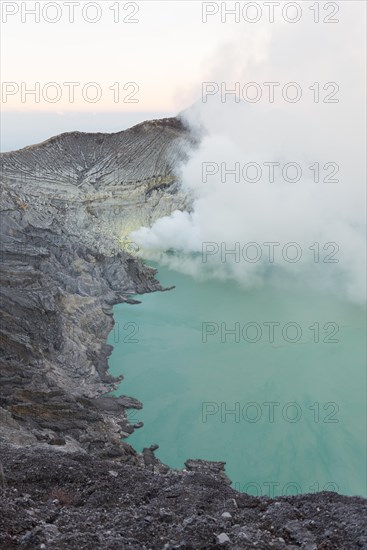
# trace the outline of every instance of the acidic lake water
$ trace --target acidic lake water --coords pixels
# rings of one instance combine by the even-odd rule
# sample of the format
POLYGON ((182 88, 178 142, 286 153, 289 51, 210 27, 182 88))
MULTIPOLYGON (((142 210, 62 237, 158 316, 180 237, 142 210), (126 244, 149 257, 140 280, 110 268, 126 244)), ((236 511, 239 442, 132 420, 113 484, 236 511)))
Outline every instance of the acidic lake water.
POLYGON ((109 362, 112 375, 124 374, 124 378, 116 394, 133 396, 144 403, 143 410, 129 412, 130 422, 144 421, 144 426, 127 439, 139 451, 155 442, 160 446, 156 454, 163 462, 174 468, 182 468, 188 457, 226 461, 226 472, 236 489, 252 494, 272 496, 330 490, 350 495, 366 495, 365 447, 366 389, 365 352, 365 312, 361 307, 313 291, 279 290, 270 287, 247 291, 231 282, 201 281, 159 266, 158 278, 163 286, 177 285, 174 290, 137 296, 143 302, 138 305, 120 304, 113 309, 116 325, 108 340, 115 347, 109 362))

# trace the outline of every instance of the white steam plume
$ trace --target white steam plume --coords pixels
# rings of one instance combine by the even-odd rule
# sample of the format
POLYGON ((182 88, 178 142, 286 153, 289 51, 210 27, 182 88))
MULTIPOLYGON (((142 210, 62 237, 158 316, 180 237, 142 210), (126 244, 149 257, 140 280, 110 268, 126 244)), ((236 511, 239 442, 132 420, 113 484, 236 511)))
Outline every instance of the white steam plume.
MULTIPOLYGON (((206 103, 198 101, 182 115, 192 128, 205 128, 205 136, 187 164, 179 168, 184 188, 193 196, 192 212, 176 212, 157 221, 152 228, 142 228, 132 234, 132 239, 140 245, 146 258, 158 259, 181 271, 201 277, 232 278, 247 287, 267 283, 295 280, 301 285, 311 284, 322 288, 331 287, 357 303, 365 299, 365 245, 364 98, 364 71, 363 2, 344 3, 339 23, 332 25, 318 25, 308 20, 292 25, 285 23, 262 25, 248 33, 234 25, 232 43, 223 45, 208 64, 210 68, 203 81, 224 83, 233 90, 235 83, 257 82, 261 87, 262 97, 256 104, 242 100, 238 103, 229 95, 223 104, 220 93, 209 97, 206 103), (255 182, 246 181, 241 172, 239 182, 221 170, 221 162, 228 170, 254 162, 261 167, 261 179, 255 182), (254 245, 246 254, 221 257, 221 242, 230 250, 239 244, 241 252, 245 243, 258 243, 262 257, 256 263, 247 260, 260 252, 254 245), (296 104, 285 101, 280 93, 284 84, 291 81, 299 83, 303 96, 296 104), (292 183, 283 179, 281 169, 289 162, 296 163, 303 172, 299 181, 292 183), (283 246, 291 242, 297 243, 303 255, 297 262, 285 261, 282 252, 283 246), (339 103, 324 103, 325 96, 336 89, 334 85, 324 90, 323 85, 329 82, 337 83, 339 90, 335 96, 339 103), (274 104, 268 101, 269 90, 263 82, 277 82, 274 104), (274 182, 269 181, 269 164, 277 161, 281 166, 274 169, 274 182), (217 243, 204 248, 213 251, 204 263, 202 253, 203 243, 217 243), (269 262, 269 243, 280 242, 274 249, 274 262, 269 262), (319 82, 320 102, 314 102, 315 87, 309 89, 315 82, 319 82), (309 168, 319 162, 320 182, 315 182, 315 172, 309 168), (321 181, 337 167, 338 171, 332 178, 339 182, 321 181), (203 169, 217 171, 203 182, 203 169), (314 243, 319 243, 319 262, 315 263, 317 252, 314 243), (177 254, 165 254, 169 250, 175 250, 177 254)), ((248 179, 255 178, 255 169, 249 169, 248 179)), ((289 178, 295 177, 295 172, 289 169, 289 178)), ((289 258, 297 250, 289 248, 289 258)))

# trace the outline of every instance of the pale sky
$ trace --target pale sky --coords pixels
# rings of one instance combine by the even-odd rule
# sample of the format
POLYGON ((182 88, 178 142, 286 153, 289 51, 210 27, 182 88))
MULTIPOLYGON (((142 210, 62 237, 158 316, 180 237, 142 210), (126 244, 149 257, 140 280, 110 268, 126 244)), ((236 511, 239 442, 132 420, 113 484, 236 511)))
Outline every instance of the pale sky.
MULTIPOLYGON (((115 110, 114 92, 108 88, 118 81, 122 88, 125 83, 135 82, 140 88, 134 97, 140 102, 128 104, 129 110, 143 111, 180 110, 194 85, 202 79, 206 61, 221 43, 230 37, 230 25, 222 25, 219 20, 204 25, 201 20, 201 2, 189 1, 154 1, 136 2, 140 10, 132 19, 138 19, 139 23, 114 22, 114 12, 110 8, 117 3, 106 0, 100 2, 102 17, 98 23, 88 23, 82 19, 82 6, 90 2, 81 0, 75 8, 75 23, 68 22, 69 12, 63 1, 57 2, 62 10, 63 15, 60 21, 55 23, 46 22, 41 15, 41 21, 36 23, 33 16, 25 14, 27 22, 21 23, 21 8, 16 15, 9 15, 6 24, 2 23, 2 81, 33 84, 38 81, 42 87, 49 82, 56 82, 63 87, 63 98, 54 105, 43 100, 37 104, 29 97, 26 103, 22 103, 20 93, 9 97, 2 109, 29 111, 41 110, 62 111, 89 111, 92 105, 84 100, 77 88, 73 105, 68 100, 68 89, 62 86, 64 82, 80 82, 82 86, 90 82, 97 82, 102 88, 102 99, 92 106, 95 111, 115 110)), ((133 11, 133 6, 127 10, 121 9, 121 19, 133 11)), ((87 15, 93 19, 97 12, 91 7, 87 15)), ((53 18, 57 12, 49 9, 49 18, 53 18)), ((26 2, 30 8, 36 2, 26 2)), ((131 87, 124 94, 135 91, 131 87)), ((127 2, 119 2, 123 7, 127 2)))
MULTIPOLYGON (((67 130, 96 131, 118 131, 147 118, 174 115, 201 97, 202 81, 226 81, 229 88, 233 82, 303 80, 306 87, 316 80, 323 81, 341 79, 343 75, 338 74, 338 56, 349 57, 343 67, 350 67, 351 78, 356 79, 360 71, 354 68, 363 66, 365 3, 357 1, 319 2, 319 23, 315 23, 316 12, 310 8, 316 2, 275 2, 274 23, 270 23, 270 9, 267 2, 206 2, 207 10, 218 12, 208 16, 207 23, 202 22, 203 3, 197 0, 128 2, 104 0, 97 2, 87 0, 69 1, 14 2, 1 0, 1 69, 2 151, 24 146, 67 130), (233 7, 237 3, 242 10, 247 3, 256 5, 247 14, 249 19, 259 16, 257 23, 247 22, 242 12, 238 23, 231 14, 221 23, 222 6, 233 7), (300 7, 303 16, 295 23, 286 22, 281 12, 286 4, 295 4, 300 7), (39 86, 39 100, 29 94, 22 97, 26 91, 39 86), (26 11, 33 9, 39 3, 40 21, 26 11), (324 18, 339 19, 337 24, 324 24, 324 18), (86 14, 88 19, 101 18, 95 23, 86 22, 82 16, 86 14), (85 100, 84 92, 89 100, 99 93, 101 97, 95 102, 85 100), (70 101, 71 94, 72 82, 80 84, 74 87, 74 101, 70 101), (135 23, 122 22, 128 18, 139 20, 135 23), (74 8, 74 22, 68 21, 74 8), (119 8, 119 22, 113 22, 119 8), (58 101, 46 101, 58 95, 58 101), (60 18, 55 24, 47 21, 60 18), (337 14, 331 13, 336 4, 337 14)), ((292 9, 285 14, 291 19, 297 15, 292 9)), ((346 69, 344 77, 350 78, 346 69)))

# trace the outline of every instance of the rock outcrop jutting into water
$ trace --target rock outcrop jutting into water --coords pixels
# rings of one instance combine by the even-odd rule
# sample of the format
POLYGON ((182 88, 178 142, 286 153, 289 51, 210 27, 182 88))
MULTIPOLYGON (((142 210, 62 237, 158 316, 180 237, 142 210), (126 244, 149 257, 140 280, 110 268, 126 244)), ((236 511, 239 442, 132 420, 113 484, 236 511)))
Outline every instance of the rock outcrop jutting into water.
POLYGON ((125 408, 143 406, 132 397, 105 397, 119 383, 107 373, 110 348, 105 341, 113 326, 112 305, 129 300, 129 295, 161 290, 153 271, 137 259, 126 237, 132 231, 178 209, 189 208, 188 199, 180 190, 176 167, 185 160, 198 141, 178 118, 149 121, 117 134, 86 134, 75 132, 60 135, 41 144, 1 155, 1 259, 0 382, 0 547, 49 548, 196 548, 236 547, 241 548, 265 548, 344 549, 366 548, 366 533, 363 527, 365 500, 325 494, 277 499, 258 499, 236 493, 229 486, 221 463, 187 461, 187 471, 173 472, 155 460, 153 449, 140 455, 123 440, 134 428, 126 419, 125 408))
POLYGON ((109 445, 116 441, 119 447, 120 434, 130 430, 121 416, 124 400, 106 399, 96 401, 96 397, 111 390, 117 384, 107 373, 107 358, 111 350, 105 341, 112 327, 111 309, 114 304, 128 299, 129 293, 141 293, 161 288, 154 278, 154 272, 131 255, 134 246, 124 239, 130 231, 184 206, 184 198, 179 192, 173 167, 184 159, 192 139, 177 119, 165 119, 141 124, 129 130, 115 134, 86 134, 74 132, 58 136, 38 145, 1 155, 2 201, 1 231, 2 235, 2 280, 1 295, 3 315, 0 330, 2 352, 0 417, 1 427, 8 439, 18 443, 52 442, 106 453, 109 445))

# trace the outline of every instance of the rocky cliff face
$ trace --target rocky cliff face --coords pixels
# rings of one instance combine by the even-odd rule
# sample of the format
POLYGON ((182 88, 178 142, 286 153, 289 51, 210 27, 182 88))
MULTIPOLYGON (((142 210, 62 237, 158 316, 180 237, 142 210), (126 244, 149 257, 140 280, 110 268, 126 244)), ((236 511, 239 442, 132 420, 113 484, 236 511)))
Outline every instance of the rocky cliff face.
POLYGON ((1 155, 1 184, 0 455, 0 547, 51 548, 214 548, 228 546, 235 548, 263 548, 346 549, 366 547, 366 534, 362 529, 364 500, 325 494, 272 501, 242 496, 229 488, 222 464, 188 461, 186 472, 172 472, 154 458, 154 447, 139 455, 123 439, 135 428, 126 420, 125 409, 143 405, 128 396, 117 399, 105 395, 119 383, 107 373, 107 360, 112 348, 105 343, 113 324, 112 305, 130 300, 129 295, 162 290, 154 277, 155 273, 134 256, 134 247, 125 239, 129 232, 177 209, 188 208, 188 198, 181 193, 176 168, 198 143, 178 118, 147 122, 118 134, 63 134, 38 145, 1 155))
MULTIPOLYGON (((111 308, 113 304, 127 300, 130 293, 137 294, 160 289, 152 271, 131 255, 135 248, 124 239, 130 231, 186 205, 186 198, 179 192, 174 167, 184 160, 195 141, 177 118, 143 123, 126 131, 115 134, 93 134, 71 133, 58 136, 43 143, 1 156, 1 189, 2 279, 1 290, 2 316, 0 324, 1 356, 0 433, 18 444, 43 442, 106 452, 113 442, 114 452, 121 452, 120 436, 133 430, 124 418, 124 401, 97 397, 114 388, 116 383, 107 373, 107 359, 111 349, 105 342, 112 327, 111 308)), ((128 405, 140 407, 138 402, 131 400, 128 405)))

